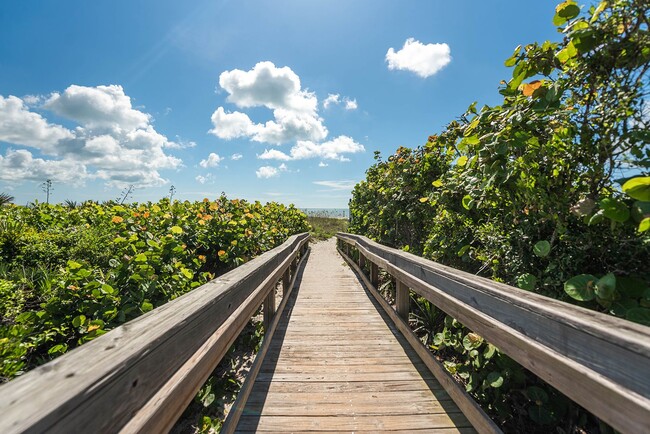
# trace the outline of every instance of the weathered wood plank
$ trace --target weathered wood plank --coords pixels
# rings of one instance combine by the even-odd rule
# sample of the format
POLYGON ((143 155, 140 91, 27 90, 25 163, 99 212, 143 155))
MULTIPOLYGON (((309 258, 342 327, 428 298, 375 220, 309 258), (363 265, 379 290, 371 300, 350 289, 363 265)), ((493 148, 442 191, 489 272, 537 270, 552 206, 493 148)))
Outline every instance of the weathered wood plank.
POLYGON ((353 244, 371 261, 376 263, 397 278, 402 280, 416 292, 488 340, 525 367, 622 432, 636 433, 644 431, 650 424, 650 328, 515 288, 444 266, 395 249, 387 248, 357 235, 339 234, 341 238, 353 244))
MULTIPOLYGON (((288 258, 308 239, 308 234, 292 237, 282 245, 193 291, 154 310, 26 374, 3 386, 0 395, 0 432, 69 432, 74 431, 97 432, 117 431, 126 424, 137 410, 144 406, 204 344, 248 297, 288 258), (175 357, 169 357, 171 348, 175 357)), ((180 400, 170 406, 184 406, 180 400)))
POLYGON ((387 430, 403 429, 402 430, 447 428, 454 427, 472 427, 462 413, 451 413, 449 414, 421 414, 399 415, 378 415, 366 416, 362 415, 334 416, 268 416, 244 415, 240 420, 239 429, 263 431, 268 430, 286 430, 289 426, 292 430, 338 430, 355 431, 360 429, 387 430))
POLYGON ((364 427, 369 430, 384 426, 388 429, 434 427, 471 427, 455 404, 393 325, 388 322, 354 276, 332 249, 327 260, 320 259, 316 243, 302 276, 294 304, 288 305, 277 315, 280 319, 239 421, 238 430, 338 430, 351 431, 364 427), (354 299, 353 305, 331 301, 354 299), (419 425, 414 421, 424 417, 419 425))

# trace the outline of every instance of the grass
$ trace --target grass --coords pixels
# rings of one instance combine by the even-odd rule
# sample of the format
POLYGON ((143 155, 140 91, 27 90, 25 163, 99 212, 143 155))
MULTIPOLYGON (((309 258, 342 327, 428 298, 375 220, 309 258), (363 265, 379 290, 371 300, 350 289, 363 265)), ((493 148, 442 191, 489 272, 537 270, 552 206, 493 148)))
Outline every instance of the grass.
POLYGON ((346 232, 348 227, 348 220, 344 219, 325 217, 309 216, 308 221, 312 228, 310 233, 314 239, 321 240, 325 240, 330 238, 335 235, 336 232, 346 232))

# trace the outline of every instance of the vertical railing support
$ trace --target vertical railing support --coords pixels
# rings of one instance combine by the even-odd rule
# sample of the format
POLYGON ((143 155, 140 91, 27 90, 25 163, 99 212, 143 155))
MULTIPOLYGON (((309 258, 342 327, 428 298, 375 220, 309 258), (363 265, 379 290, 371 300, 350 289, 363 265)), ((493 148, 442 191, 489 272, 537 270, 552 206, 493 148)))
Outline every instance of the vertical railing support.
POLYGON ((263 316, 264 326, 266 331, 270 326, 272 321, 275 313, 275 285, 270 291, 264 301, 263 316))
POLYGON ((362 253, 359 250, 359 266, 362 271, 364 270, 365 266, 366 260, 362 253))
POLYGON ((379 284, 379 270, 377 264, 376 264, 372 262, 370 264, 370 280, 372 284, 375 288, 378 288, 379 284))
POLYGON ((283 298, 286 297, 289 291, 289 287, 291 283, 291 278, 292 274, 291 269, 293 267, 287 267, 283 275, 282 280, 283 294, 283 298))
POLYGON ((407 285, 406 285, 398 279, 396 279, 396 300, 395 302, 396 306, 396 310, 400 317, 406 321, 408 321, 409 311, 409 301, 410 303, 409 294, 409 289, 407 285))

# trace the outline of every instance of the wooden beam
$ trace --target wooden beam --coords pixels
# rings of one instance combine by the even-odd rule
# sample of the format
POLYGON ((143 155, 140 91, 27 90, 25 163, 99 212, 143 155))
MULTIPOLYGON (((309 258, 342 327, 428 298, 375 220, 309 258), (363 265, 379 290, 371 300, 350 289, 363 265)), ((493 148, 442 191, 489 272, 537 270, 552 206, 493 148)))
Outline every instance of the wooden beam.
POLYGON ((373 287, 378 288, 379 284, 379 267, 373 262, 371 262, 370 271, 370 282, 372 283, 373 287))
POLYGON ((410 302, 409 290, 408 286, 404 284, 400 279, 396 279, 396 292, 395 309, 400 317, 407 322, 408 322, 410 302))
POLYGON ((369 280, 360 270, 355 262, 348 256, 339 250, 343 257, 357 273, 368 290, 378 302, 427 367, 478 432, 484 434, 497 434, 502 432, 470 395, 464 390, 425 346, 410 328, 409 324, 401 317, 373 286, 369 280))
POLYGON ((263 323, 266 331, 268 329, 272 321, 275 314, 275 304, 276 306, 275 297, 275 285, 268 294, 264 300, 263 305, 263 323))
POLYGON ((416 292, 493 344, 506 354, 619 431, 629 433, 644 432, 650 424, 650 328, 516 288, 444 266, 402 251, 386 247, 361 236, 350 234, 336 234, 342 239, 354 244, 369 259, 403 282, 416 292))
POLYGON ((296 275, 295 274, 295 272, 293 274, 289 268, 284 273, 282 278, 283 294, 283 299, 285 298, 290 291, 291 280, 292 274, 296 275))
MULTIPOLYGON (((144 432, 153 418, 139 412, 145 407, 157 412, 180 415, 202 384, 201 378, 214 368, 228 348, 227 342, 233 337, 226 334, 222 326, 230 321, 238 324, 248 322, 250 308, 254 311, 266 295, 265 291, 275 284, 303 244, 309 240, 307 233, 291 237, 280 246, 220 277, 127 323, 4 385, 0 394, 0 433, 29 432, 117 432, 139 414, 144 432), (184 389, 182 394, 166 394, 166 391, 184 389), (208 340, 214 352, 205 351, 208 340), (259 303, 251 307, 249 303, 259 303)), ((165 429, 170 429, 176 419, 165 417, 165 429)))

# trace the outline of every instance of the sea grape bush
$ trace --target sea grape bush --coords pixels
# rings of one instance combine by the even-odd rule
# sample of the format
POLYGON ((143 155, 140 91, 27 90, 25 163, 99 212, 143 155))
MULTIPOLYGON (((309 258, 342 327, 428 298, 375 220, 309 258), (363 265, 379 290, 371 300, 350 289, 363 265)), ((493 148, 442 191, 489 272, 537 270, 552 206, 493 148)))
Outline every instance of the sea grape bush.
POLYGON ((186 202, 163 200, 156 203, 126 204, 87 202, 79 206, 52 205, 36 203, 26 207, 11 205, 0 206, 0 361, 0 376, 3 382, 68 350, 105 333, 109 330, 197 287, 211 279, 282 243, 291 235, 309 230, 306 216, 296 208, 274 203, 264 205, 235 199, 230 201, 223 195, 214 201, 186 202))
MULTIPOLYGON (((453 267, 645 325, 650 325, 650 165, 649 102, 650 38, 647 2, 631 0, 603 1, 591 7, 580 7, 570 0, 557 5, 553 22, 562 36, 561 42, 533 43, 516 49, 505 65, 512 68, 512 77, 500 86, 503 103, 478 109, 476 104, 417 149, 400 148, 384 161, 377 152, 375 164, 367 170, 366 179, 355 186, 350 206, 350 230, 368 236, 384 244, 402 248, 453 267)), ((580 426, 584 414, 564 402, 557 392, 533 379, 478 336, 463 327, 451 326, 450 320, 427 334, 434 336, 431 346, 447 359, 447 368, 465 381, 468 388, 509 430, 530 430, 526 423, 534 421, 542 432, 545 425, 580 426)))

